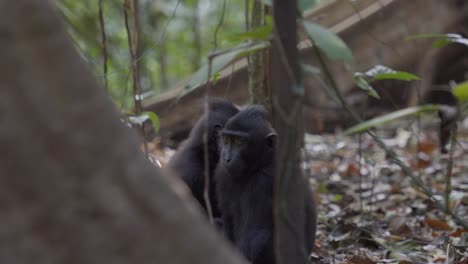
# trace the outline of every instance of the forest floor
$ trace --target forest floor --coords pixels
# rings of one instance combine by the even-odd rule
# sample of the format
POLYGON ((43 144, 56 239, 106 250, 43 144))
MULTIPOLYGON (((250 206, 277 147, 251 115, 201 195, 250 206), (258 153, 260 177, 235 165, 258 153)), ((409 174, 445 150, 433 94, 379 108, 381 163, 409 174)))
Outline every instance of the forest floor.
MULTIPOLYGON (((338 133, 334 135, 306 135, 303 167, 314 191, 319 214, 315 254, 313 254, 313 263, 346 263, 350 264, 397 263, 445 263, 468 264, 468 229, 464 229, 450 214, 456 215, 468 224, 468 122, 464 121, 457 134, 457 142, 453 151, 450 200, 450 213, 446 213, 437 204, 445 205, 450 155, 441 153, 438 143, 437 124, 419 127, 412 123, 403 122, 392 127, 380 129, 376 132, 380 137, 414 173, 421 181, 423 187, 429 189, 433 194, 429 197, 401 170, 369 136, 344 136, 338 133)), ((160 148, 157 143, 150 143, 149 147, 152 160, 163 166, 174 151, 167 148, 160 148)))

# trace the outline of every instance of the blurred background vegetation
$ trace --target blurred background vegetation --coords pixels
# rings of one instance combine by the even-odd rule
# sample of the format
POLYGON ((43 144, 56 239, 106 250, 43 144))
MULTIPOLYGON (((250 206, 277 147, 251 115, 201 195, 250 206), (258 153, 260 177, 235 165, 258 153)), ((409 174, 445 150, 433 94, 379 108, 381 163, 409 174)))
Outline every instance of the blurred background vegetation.
MULTIPOLYGON (((236 44, 232 36, 246 31, 246 17, 245 6, 248 1, 178 0, 139 0, 138 5, 140 32, 141 57, 139 61, 141 69, 140 76, 142 93, 147 96, 153 94, 158 95, 172 88, 180 86, 202 65, 207 63, 207 54, 215 50, 229 47, 236 44)), ((124 16, 124 0, 108 0, 101 2, 107 41, 108 65, 108 88, 110 94, 118 106, 124 109, 132 109, 132 83, 131 58, 124 16)), ((98 79, 104 83, 102 45, 98 1, 92 0, 58 0, 57 4, 68 26, 68 30, 80 52, 93 69, 98 79)), ((310 0, 300 3, 303 7, 312 8, 317 5, 328 0, 310 0)))

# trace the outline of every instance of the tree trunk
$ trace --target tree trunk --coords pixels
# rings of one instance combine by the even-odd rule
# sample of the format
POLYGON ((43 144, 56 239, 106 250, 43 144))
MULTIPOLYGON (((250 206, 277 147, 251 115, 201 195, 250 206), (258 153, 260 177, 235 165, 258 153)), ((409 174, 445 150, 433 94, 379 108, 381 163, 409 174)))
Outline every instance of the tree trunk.
POLYGON ((36 0, 0 0, 0 69, 2 73, 0 95, 0 224, 0 263, 16 264, 21 263, 67 263, 72 264, 101 263, 244 263, 209 226, 204 218, 187 198, 187 192, 174 178, 166 177, 149 163, 138 148, 138 140, 131 130, 124 126, 104 90, 97 87, 96 82, 71 43, 51 5, 52 1, 36 0))
MULTIPOLYGON (((266 62, 267 62, 266 58, 268 55, 268 51, 263 50, 254 53, 248 57, 248 78, 250 101, 255 104, 261 104, 265 106, 271 112, 271 94, 268 92, 266 82, 266 69, 267 67, 266 62)), ((263 25, 264 17, 264 9, 263 4, 259 1, 255 0, 253 3, 252 16, 251 14, 250 24, 247 30, 251 30, 263 25)))
POLYGON ((200 22, 199 7, 199 2, 198 0, 194 0, 193 2, 192 25, 192 29, 194 49, 192 56, 192 68, 194 72, 198 70, 200 66, 200 61, 202 49, 201 42, 200 22))
MULTIPOLYGON (((162 35, 158 34, 158 47, 156 51, 156 55, 159 66, 159 76, 160 80, 159 84, 161 86, 157 88, 158 93, 169 89, 169 82, 167 62, 167 41, 169 32, 165 31, 163 38, 162 35)), ((165 30, 163 24, 162 24, 164 16, 163 12, 157 9, 158 5, 154 4, 154 2, 148 2, 149 23, 155 32, 162 32, 165 30)), ((149 39, 154 39, 154 36, 150 36, 149 39)))
POLYGON ((308 254, 312 246, 313 236, 315 232, 315 226, 308 226, 309 222, 315 222, 315 212, 307 214, 308 208, 315 209, 310 203, 308 185, 303 176, 299 166, 300 158, 300 150, 303 144, 302 109, 302 99, 304 91, 302 86, 300 66, 298 62, 296 17, 297 12, 296 1, 273 0, 273 6, 274 34, 272 42, 270 62, 270 82, 273 95, 273 102, 274 126, 278 134, 277 167, 277 173, 275 183, 275 206, 274 210, 275 222, 275 247, 277 264, 286 263, 307 263, 308 254))

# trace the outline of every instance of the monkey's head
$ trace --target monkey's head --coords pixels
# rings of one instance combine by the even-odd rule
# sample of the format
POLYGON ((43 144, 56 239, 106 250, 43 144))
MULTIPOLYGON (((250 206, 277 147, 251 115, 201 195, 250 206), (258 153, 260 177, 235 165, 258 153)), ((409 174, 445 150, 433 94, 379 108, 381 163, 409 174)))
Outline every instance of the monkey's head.
POLYGON ((229 120, 221 131, 220 142, 221 152, 219 164, 221 168, 227 170, 233 177, 246 175, 255 172, 273 164, 276 140, 276 132, 272 127, 268 119, 268 114, 264 107, 257 105, 253 105, 241 111, 229 120))
POLYGON ((208 144, 210 160, 210 167, 217 164, 219 157, 219 151, 218 140, 221 130, 229 119, 239 112, 239 110, 232 102, 217 98, 210 98, 208 102, 208 112, 205 113, 195 125, 191 132, 190 138, 192 139, 192 144, 196 147, 203 149, 205 131, 207 133, 208 144))

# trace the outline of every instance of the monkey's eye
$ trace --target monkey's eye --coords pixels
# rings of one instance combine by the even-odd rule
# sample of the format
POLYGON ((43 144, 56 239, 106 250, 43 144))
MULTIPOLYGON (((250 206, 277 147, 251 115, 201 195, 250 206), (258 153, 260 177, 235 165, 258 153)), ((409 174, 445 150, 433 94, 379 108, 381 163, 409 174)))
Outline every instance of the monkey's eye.
POLYGON ((234 145, 238 145, 241 144, 242 141, 241 140, 239 137, 235 137, 234 136, 232 144, 233 143, 234 145))

